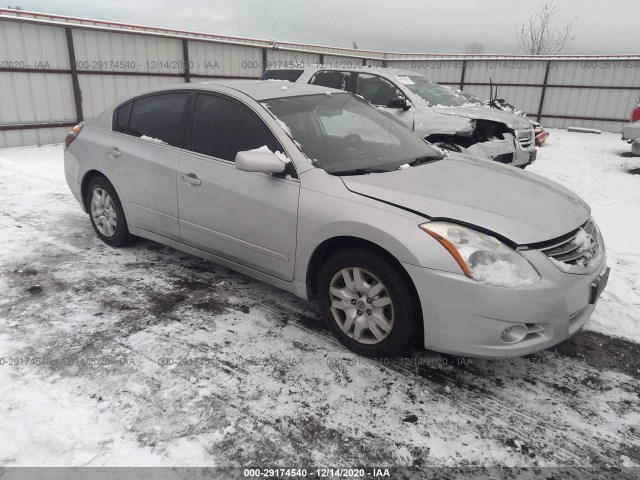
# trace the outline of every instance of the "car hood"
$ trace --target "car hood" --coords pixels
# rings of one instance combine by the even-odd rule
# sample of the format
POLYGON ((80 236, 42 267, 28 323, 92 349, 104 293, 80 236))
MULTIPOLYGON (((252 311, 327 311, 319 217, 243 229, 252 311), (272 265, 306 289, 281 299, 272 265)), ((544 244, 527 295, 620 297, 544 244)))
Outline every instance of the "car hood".
POLYGON ((518 129, 522 130, 531 128, 531 122, 526 118, 496 108, 492 108, 481 106, 468 106, 466 107, 433 107, 434 112, 445 115, 450 115, 472 119, 482 119, 502 123, 514 130, 518 129))
POLYGON ((453 155, 447 159, 406 169, 384 173, 341 177, 350 192, 362 195, 422 214, 432 219, 450 220, 489 231, 518 245, 525 245, 551 240, 571 232, 586 222, 590 215, 590 208, 583 200, 567 189, 540 176, 498 164, 461 155, 453 155))

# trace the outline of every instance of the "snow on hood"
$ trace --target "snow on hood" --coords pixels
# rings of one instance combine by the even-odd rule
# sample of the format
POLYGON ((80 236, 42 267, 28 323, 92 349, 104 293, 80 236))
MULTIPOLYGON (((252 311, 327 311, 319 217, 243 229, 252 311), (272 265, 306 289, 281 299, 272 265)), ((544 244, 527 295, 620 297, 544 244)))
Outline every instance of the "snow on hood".
POLYGON ((513 130, 518 129, 526 129, 532 127, 531 122, 526 118, 499 109, 480 106, 454 107, 433 107, 434 112, 441 114, 462 117, 472 119, 483 119, 503 123, 513 130))
POLYGON ((519 245, 525 245, 554 239, 577 229, 590 218, 590 207, 571 191, 543 177, 506 166, 453 153, 448 159, 414 168, 397 170, 388 173, 342 177, 343 182, 350 191, 418 212, 434 219, 452 220, 487 230, 506 238, 519 245))

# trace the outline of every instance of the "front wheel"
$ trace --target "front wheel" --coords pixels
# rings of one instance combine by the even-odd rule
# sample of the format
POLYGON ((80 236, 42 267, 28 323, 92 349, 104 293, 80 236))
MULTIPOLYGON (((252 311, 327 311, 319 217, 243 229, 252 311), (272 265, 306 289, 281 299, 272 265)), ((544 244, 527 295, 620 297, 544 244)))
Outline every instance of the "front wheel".
POLYGON ((405 351, 415 338, 419 310, 408 281, 387 259, 376 253, 364 250, 345 250, 330 256, 321 268, 318 279, 318 294, 322 316, 329 328, 342 344, 356 353, 369 357, 387 357, 397 355, 405 351))
POLYGON ((101 240, 111 246, 118 247, 127 245, 135 241, 135 237, 129 233, 127 224, 122 206, 118 196, 112 184, 103 176, 99 176, 92 179, 88 186, 86 196, 86 204, 89 210, 92 225, 94 230, 101 240))

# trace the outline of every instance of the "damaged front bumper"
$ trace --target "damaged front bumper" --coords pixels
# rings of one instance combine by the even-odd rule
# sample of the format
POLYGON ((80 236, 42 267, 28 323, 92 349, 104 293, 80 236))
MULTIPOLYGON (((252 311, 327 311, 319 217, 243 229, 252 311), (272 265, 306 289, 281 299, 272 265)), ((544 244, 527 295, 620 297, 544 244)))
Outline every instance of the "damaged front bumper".
MULTIPOLYGON (((515 138, 513 134, 505 133, 503 135, 504 139, 494 139, 484 142, 477 143, 471 146, 467 149, 468 153, 472 155, 490 159, 497 162, 523 168, 535 161, 537 153, 535 146, 526 148, 522 147, 519 141, 515 138)), ((529 144, 533 144, 533 138, 529 144)))

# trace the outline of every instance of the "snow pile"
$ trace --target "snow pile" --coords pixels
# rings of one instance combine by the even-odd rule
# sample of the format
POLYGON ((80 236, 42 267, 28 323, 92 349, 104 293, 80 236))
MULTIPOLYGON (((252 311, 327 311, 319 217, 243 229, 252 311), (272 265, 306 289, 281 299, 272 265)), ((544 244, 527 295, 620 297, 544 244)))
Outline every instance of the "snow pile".
POLYGON ((571 264, 560 261, 550 257, 550 260, 562 271, 566 273, 581 274, 590 272, 601 262, 603 255, 603 251, 599 247, 595 253, 589 251, 592 239, 590 235, 588 234, 581 228, 576 235, 572 243, 578 247, 577 252, 579 253, 583 253, 583 258, 578 259, 575 264, 571 264))
POLYGON ((407 163, 401 165, 397 168, 402 170, 407 169, 412 167, 407 163))
POLYGON ((275 154, 284 164, 291 162, 291 159, 288 157, 283 153, 279 151, 274 152, 270 150, 268 146, 264 145, 260 147, 249 151, 253 152, 266 153, 270 153, 275 154))
POLYGON ((510 263, 500 259, 489 264, 479 264, 473 267, 472 271, 474 279, 491 285, 501 287, 520 288, 530 286, 537 282, 536 279, 520 277, 515 267, 510 263))
POLYGON ((140 139, 154 143, 167 144, 167 143, 160 139, 144 135, 141 136, 140 139))

